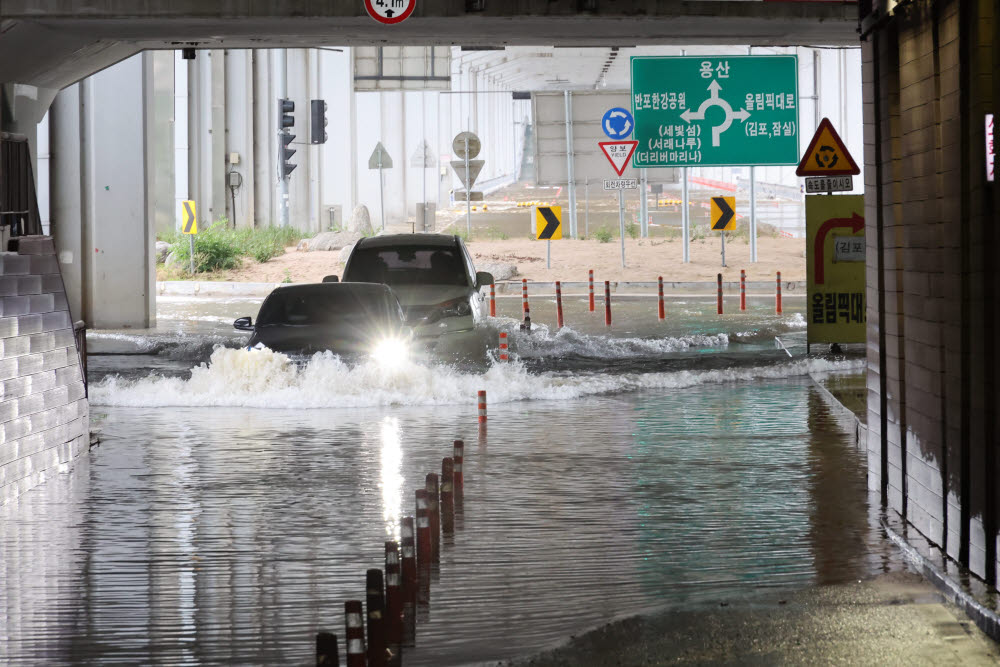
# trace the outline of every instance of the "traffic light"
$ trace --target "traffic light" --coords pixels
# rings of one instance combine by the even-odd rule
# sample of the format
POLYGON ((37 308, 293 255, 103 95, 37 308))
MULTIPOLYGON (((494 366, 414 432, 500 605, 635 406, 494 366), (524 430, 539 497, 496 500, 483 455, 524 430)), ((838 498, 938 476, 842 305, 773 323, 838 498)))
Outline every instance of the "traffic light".
POLYGON ((294 126, 294 117, 292 114, 296 108, 293 100, 283 98, 279 99, 280 129, 289 128, 294 126))
POLYGON ((295 135, 283 133, 280 135, 281 145, 281 173, 283 178, 287 178, 298 165, 287 162, 297 151, 289 147, 289 145, 295 137, 295 135))
POLYGON ((311 103, 310 143, 315 144, 321 144, 326 142, 328 137, 325 128, 327 121, 326 115, 327 105, 324 100, 314 99, 311 103))

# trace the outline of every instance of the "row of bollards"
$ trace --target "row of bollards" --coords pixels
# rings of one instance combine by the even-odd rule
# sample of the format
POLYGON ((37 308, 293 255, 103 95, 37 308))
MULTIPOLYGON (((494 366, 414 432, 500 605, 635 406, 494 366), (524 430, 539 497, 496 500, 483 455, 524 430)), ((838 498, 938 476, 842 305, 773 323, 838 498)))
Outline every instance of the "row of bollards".
MULTIPOLYGON (((402 518, 400 522, 400 541, 386 541, 384 545, 384 569, 369 569, 366 573, 365 600, 347 600, 345 604, 346 667, 395 667, 402 664, 402 646, 413 646, 416 637, 417 605, 429 604, 432 563, 440 563, 441 535, 454 534, 457 513, 461 512, 464 487, 464 440, 454 440, 451 456, 442 459, 441 475, 430 473, 426 476, 424 488, 415 491, 415 515, 402 518)), ((328 631, 316 634, 316 665, 340 667, 337 637, 328 631)), ((479 424, 485 425, 485 391, 479 393, 479 424)))
MULTIPOLYGON (((522 279, 522 304, 523 322, 520 328, 530 330, 531 326, 527 279, 522 279)), ((657 282, 658 318, 661 322, 666 319, 663 276, 659 276, 657 282)), ((557 319, 557 329, 564 328, 564 321, 562 301, 561 281, 555 281, 555 288, 557 319)), ((605 323, 609 328, 612 324, 610 281, 605 281, 605 323)), ((740 270, 740 311, 745 312, 747 308, 746 291, 746 270, 740 270)), ((588 281, 589 311, 594 312, 595 306, 594 271, 588 270, 588 281)), ((717 276, 717 314, 723 314, 723 299, 722 276, 720 272, 717 276)), ((781 275, 779 270, 776 279, 776 314, 782 314, 781 275)), ((490 284, 490 315, 496 317, 496 299, 495 284, 490 284)), ((501 361, 508 360, 506 333, 501 333, 501 361)))

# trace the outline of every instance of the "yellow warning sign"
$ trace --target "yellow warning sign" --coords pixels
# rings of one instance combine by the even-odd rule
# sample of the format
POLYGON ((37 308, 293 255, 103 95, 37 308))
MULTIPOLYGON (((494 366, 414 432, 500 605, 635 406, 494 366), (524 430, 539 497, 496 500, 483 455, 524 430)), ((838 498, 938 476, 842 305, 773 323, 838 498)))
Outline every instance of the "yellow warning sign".
POLYGON ((861 343, 866 341, 866 296, 865 263, 866 245, 863 195, 808 195, 806 199, 807 262, 807 343, 861 343))
POLYGON ((711 229, 714 231, 731 231, 736 229, 735 201, 735 197, 719 197, 711 197, 710 210, 711 229))
POLYGON ((196 208, 195 201, 191 200, 184 200, 182 203, 182 233, 187 234, 198 234, 196 214, 196 208))
POLYGON ((558 240, 562 238, 561 221, 561 206, 539 206, 535 208, 536 238, 539 240, 558 240))
POLYGON ((824 118, 820 123, 801 160, 796 171, 797 176, 822 176, 855 175, 859 174, 860 170, 828 118, 824 118))

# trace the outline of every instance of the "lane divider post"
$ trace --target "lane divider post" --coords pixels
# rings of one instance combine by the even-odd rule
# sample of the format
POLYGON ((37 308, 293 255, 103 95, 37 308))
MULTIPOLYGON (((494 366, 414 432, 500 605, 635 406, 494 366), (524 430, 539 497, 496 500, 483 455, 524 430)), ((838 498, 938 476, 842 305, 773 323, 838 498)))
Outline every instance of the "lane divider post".
POLYGON ((487 411, 486 390, 478 390, 478 423, 481 425, 485 425, 487 421, 487 411))
POLYGON ((365 631, 364 627, 362 602, 358 600, 345 601, 347 667, 366 667, 365 631))
POLYGON ((452 457, 447 457, 442 460, 442 467, 440 493, 441 519, 442 533, 446 535, 453 534, 455 526, 455 501, 453 477, 454 473, 454 461, 452 457))
POLYGON ((316 636, 316 663, 317 667, 339 667, 340 664, 339 659, 338 644, 336 635, 328 632, 319 632, 316 636))
POLYGON ((589 311, 594 313, 595 309, 595 304, 594 281, 594 274, 593 269, 589 270, 589 275, 588 279, 589 283, 589 311))
POLYGON ((499 332, 499 362, 505 362, 509 361, 508 346, 508 334, 505 332, 499 332))
POLYGON ((663 277, 659 275, 658 280, 658 319, 661 321, 665 320, 664 288, 663 283, 663 277))
POLYGON ((782 314, 782 295, 781 272, 778 270, 776 280, 776 314, 782 314))
POLYGON ((522 279, 522 304, 523 318, 526 319, 530 318, 530 310, 528 298, 528 293, 527 278, 522 279))
POLYGON ((415 491, 416 499, 416 526, 417 562, 420 568, 424 570, 429 569, 432 557, 432 543, 431 536, 428 495, 426 489, 419 489, 415 491))
POLYGON ((557 329, 563 328, 564 324, 561 290, 561 282, 556 280, 555 284, 557 312, 557 329))
POLYGON ((495 318, 496 314, 496 301, 495 284, 491 282, 490 289, 490 316, 495 318))
POLYGON ((403 639, 403 599, 402 582, 399 546, 395 541, 385 541, 385 597, 386 619, 386 635, 388 643, 393 654, 399 655, 399 647, 403 639))
POLYGON ((402 588, 405 601, 415 598, 417 584, 417 578, 415 518, 407 516, 401 520, 401 540, 400 545, 402 588))
POLYGON ((431 547, 430 555, 432 564, 440 562, 440 531, 441 527, 439 485, 439 479, 437 473, 428 473, 425 479, 425 488, 427 495, 428 514, 430 527, 431 547))
POLYGON ((605 323, 607 327, 611 327, 612 325, 611 297, 610 292, 610 281, 605 281, 605 323))
POLYGON ((740 283, 740 311, 746 311, 746 274, 745 270, 741 270, 740 283))
POLYGON ((718 272, 717 277, 717 314, 722 315, 723 313, 723 295, 722 274, 718 272))
POLYGON ((387 663, 386 646, 386 631, 384 619, 385 611, 385 605, 382 569, 375 568, 367 570, 366 577, 367 636, 367 667, 386 667, 387 663))
POLYGON ((464 440, 455 440, 453 444, 453 480, 456 503, 460 504, 463 496, 464 488, 464 440))

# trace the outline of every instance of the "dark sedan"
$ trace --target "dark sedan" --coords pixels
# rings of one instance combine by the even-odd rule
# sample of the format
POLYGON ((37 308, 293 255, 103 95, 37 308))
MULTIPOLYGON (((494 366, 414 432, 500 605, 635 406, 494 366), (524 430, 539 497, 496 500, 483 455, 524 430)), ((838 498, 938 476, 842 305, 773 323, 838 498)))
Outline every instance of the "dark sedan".
POLYGON ((247 344, 249 348, 262 346, 282 353, 305 354, 328 350, 339 355, 351 357, 369 355, 391 364, 405 357, 411 332, 405 324, 402 310, 393 292, 386 285, 367 283, 320 283, 277 287, 262 303, 255 325, 250 317, 239 318, 233 323, 236 329, 253 333, 247 344))

